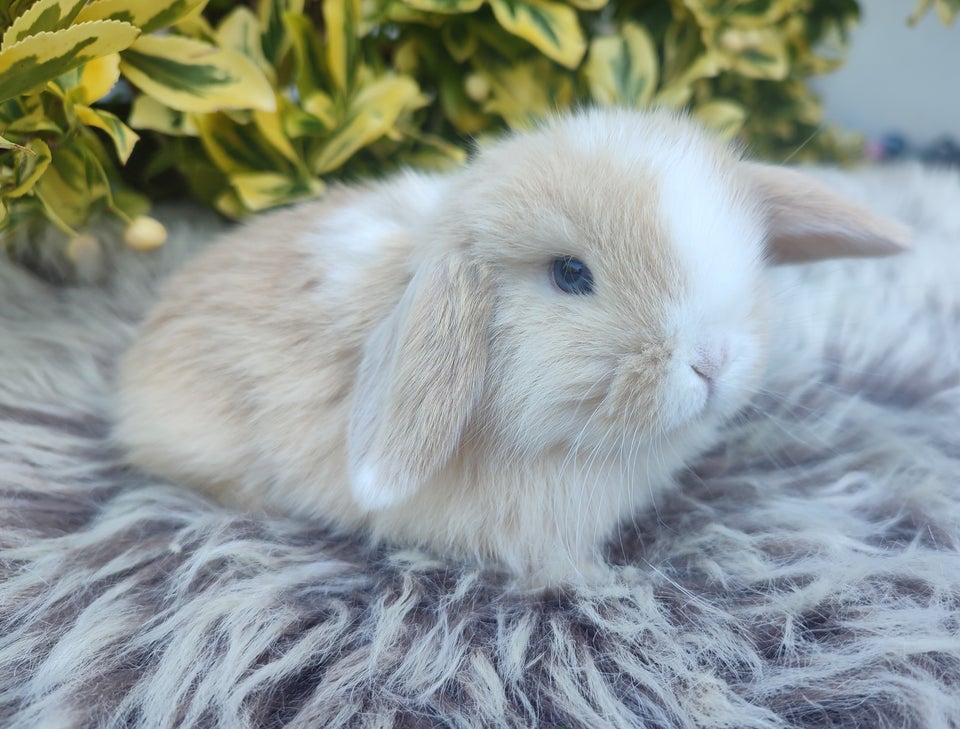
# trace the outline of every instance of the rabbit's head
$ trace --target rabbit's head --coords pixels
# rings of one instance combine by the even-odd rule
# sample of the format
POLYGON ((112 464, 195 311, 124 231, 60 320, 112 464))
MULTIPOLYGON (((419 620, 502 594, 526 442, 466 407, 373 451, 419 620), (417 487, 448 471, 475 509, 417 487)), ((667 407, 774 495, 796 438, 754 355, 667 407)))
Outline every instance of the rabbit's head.
POLYGON ((491 145, 450 182, 441 212, 417 229, 413 275, 399 304, 375 329, 364 349, 349 427, 349 453, 354 496, 360 505, 371 510, 402 503, 460 449, 482 447, 497 467, 577 450, 603 458, 622 458, 624 467, 644 467, 629 461, 643 443, 665 446, 711 427, 741 407, 757 381, 764 360, 766 307, 761 271, 766 263, 901 251, 907 232, 793 171, 746 162, 691 121, 666 113, 594 111, 566 117, 491 145))

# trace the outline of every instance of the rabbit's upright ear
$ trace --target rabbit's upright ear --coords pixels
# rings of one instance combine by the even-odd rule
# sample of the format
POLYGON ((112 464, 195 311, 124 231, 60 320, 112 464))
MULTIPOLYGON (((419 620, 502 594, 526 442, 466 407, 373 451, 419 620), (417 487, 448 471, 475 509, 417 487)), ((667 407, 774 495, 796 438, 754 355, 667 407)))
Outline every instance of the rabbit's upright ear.
POLYGON ((423 265, 413 277, 397 306, 374 330, 363 351, 349 424, 348 447, 352 492, 357 503, 367 511, 385 508, 408 499, 453 453, 480 394, 487 360, 489 322, 493 303, 487 266, 460 253, 448 253, 423 265))
POLYGON ((908 248, 909 230, 899 223, 876 214, 864 207, 853 202, 803 174, 786 168, 753 163, 742 163, 765 211, 768 232, 767 249, 771 261, 775 263, 801 262, 838 257, 884 256, 902 252, 908 248))

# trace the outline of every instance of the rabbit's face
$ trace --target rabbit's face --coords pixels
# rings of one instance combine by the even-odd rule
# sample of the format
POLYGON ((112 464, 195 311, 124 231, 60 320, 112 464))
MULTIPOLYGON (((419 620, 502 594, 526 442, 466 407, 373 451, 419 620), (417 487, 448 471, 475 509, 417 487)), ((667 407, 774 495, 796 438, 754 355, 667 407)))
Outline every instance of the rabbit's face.
POLYGON ((510 448, 538 450, 555 446, 595 448, 600 444, 663 436, 729 415, 742 405, 760 370, 763 345, 763 303, 759 278, 764 233, 758 209, 737 178, 737 160, 721 146, 673 119, 667 124, 638 125, 633 115, 621 127, 606 125, 597 130, 586 116, 503 145, 479 160, 460 188, 459 224, 476 264, 488 268, 495 301, 491 323, 483 427, 494 426, 510 448))

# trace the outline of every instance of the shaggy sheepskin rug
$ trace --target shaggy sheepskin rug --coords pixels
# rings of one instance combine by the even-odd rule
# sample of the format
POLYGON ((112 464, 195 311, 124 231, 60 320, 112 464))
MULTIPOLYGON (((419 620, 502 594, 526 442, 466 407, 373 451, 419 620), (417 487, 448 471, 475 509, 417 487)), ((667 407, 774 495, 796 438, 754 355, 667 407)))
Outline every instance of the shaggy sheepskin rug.
POLYGON ((726 431, 722 442, 678 476, 678 486, 637 519, 610 558, 626 566, 617 581, 596 590, 512 593, 497 576, 407 551, 377 549, 330 535, 321 525, 231 512, 192 493, 125 468, 108 440, 114 366, 164 276, 207 232, 186 223, 165 251, 149 255, 116 252, 108 279, 97 285, 53 286, 5 262, 0 265, 0 726, 10 729, 93 727, 569 727, 925 727, 960 727, 960 174, 909 167, 819 173, 836 187, 910 224, 915 230, 915 251, 892 259, 821 263, 770 272, 779 320, 769 376, 749 407, 726 431))

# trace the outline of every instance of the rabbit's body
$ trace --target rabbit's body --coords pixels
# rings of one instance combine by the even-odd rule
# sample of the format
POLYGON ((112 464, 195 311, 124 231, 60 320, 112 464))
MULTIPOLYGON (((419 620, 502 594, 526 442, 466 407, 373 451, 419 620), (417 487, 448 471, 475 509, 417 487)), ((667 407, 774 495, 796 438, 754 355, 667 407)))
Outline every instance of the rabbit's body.
POLYGON ((463 171, 446 177, 408 174, 365 188, 339 190, 326 200, 267 215, 222 240, 175 277, 126 360, 121 385, 118 434, 136 464, 244 507, 288 512, 386 540, 499 563, 538 583, 574 580, 597 573, 601 548, 621 522, 649 504, 674 471, 714 438, 717 426, 742 405, 761 372, 764 343, 763 259, 893 252, 902 232, 794 174, 747 164, 688 122, 663 114, 593 112, 561 120, 493 146, 463 171))

